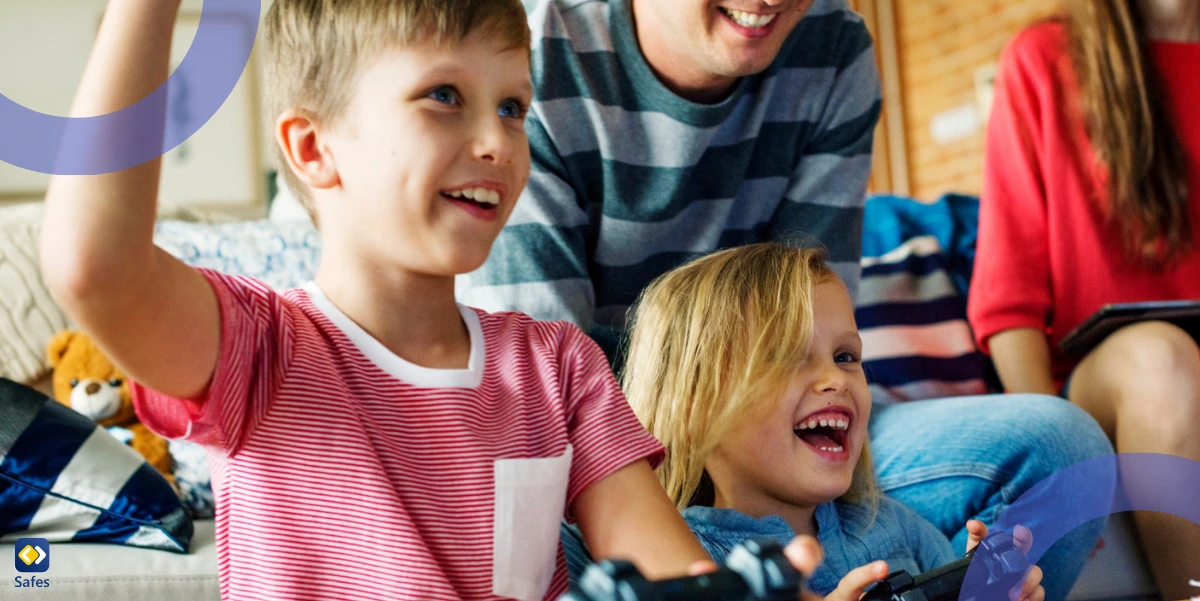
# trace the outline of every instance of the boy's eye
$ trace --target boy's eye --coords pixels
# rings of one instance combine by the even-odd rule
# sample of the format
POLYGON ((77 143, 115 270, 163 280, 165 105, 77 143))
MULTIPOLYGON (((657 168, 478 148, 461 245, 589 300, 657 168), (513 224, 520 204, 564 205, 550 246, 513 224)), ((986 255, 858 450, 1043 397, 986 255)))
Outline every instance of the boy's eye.
POLYGON ((835 356, 835 362, 840 363, 857 363, 859 360, 859 358, 856 354, 848 352, 844 352, 839 354, 835 356))
POLYGON ((460 104, 457 92, 451 86, 440 86, 428 94, 428 98, 429 98, 441 103, 455 105, 460 104))
POLYGON ((519 102, 515 100, 508 100, 501 104, 498 110, 498 114, 502 117, 507 118, 520 119, 524 117, 527 109, 519 102))

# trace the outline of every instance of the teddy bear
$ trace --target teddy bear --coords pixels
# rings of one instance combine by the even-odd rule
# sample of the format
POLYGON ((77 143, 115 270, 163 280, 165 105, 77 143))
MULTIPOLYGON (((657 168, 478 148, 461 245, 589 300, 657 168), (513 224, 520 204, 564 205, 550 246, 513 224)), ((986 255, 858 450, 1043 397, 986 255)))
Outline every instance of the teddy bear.
POLYGON ((127 437, 125 441, 174 486, 172 471, 172 460, 167 440, 152 432, 139 422, 133 407, 131 394, 127 378, 107 357, 85 333, 67 330, 57 334, 48 345, 47 356, 53 371, 53 389, 55 399, 87 417, 120 438, 127 437))

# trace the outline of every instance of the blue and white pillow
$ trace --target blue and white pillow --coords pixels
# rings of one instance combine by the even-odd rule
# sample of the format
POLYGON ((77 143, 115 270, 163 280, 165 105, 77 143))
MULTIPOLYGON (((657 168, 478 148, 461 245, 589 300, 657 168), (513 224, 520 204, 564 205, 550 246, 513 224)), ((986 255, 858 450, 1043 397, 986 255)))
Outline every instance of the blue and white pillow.
POLYGON ((216 270, 225 274, 253 277, 278 290, 296 288, 315 277, 321 245, 319 232, 308 222, 288 222, 280 223, 263 220, 236 223, 204 224, 181 221, 163 220, 156 224, 154 238, 156 244, 188 265, 216 270))
POLYGON ((181 500, 193 519, 211 519, 215 517, 215 502, 206 450, 202 446, 182 440, 169 440, 168 444, 173 463, 172 474, 175 478, 181 500))
POLYGON ((990 393, 995 389, 995 377, 990 361, 977 348, 966 315, 966 298, 973 265, 979 201, 970 197, 951 195, 929 204, 891 195, 868 199, 864 217, 862 272, 855 314, 864 345, 864 366, 875 402, 888 403, 990 393))
POLYGON ((46 538, 53 542, 77 541, 110 543, 187 553, 193 534, 193 523, 169 483, 133 450, 82 415, 31 388, 0 377, 0 541, 9 542, 22 537, 46 538))

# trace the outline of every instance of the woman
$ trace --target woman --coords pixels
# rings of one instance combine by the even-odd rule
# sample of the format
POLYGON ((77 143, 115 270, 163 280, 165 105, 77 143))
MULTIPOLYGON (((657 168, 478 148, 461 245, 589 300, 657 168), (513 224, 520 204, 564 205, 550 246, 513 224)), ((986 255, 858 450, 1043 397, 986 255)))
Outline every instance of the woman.
MULTIPOLYGON (((1032 26, 1009 45, 1001 61, 993 113, 989 124, 978 255, 969 311, 978 341, 991 354, 1007 391, 1060 394, 1087 410, 1105 428, 1119 452, 1167 453, 1200 461, 1200 353, 1189 334, 1167 323, 1143 322, 1117 331, 1083 358, 1062 356, 1056 349, 1061 339, 1105 303, 1200 298, 1200 111, 1200 3, 1159 0, 1067 0, 1068 18, 1032 26)), ((1200 526, 1163 514, 1138 512, 1136 520, 1152 570, 1166 599, 1188 597, 1188 581, 1200 573, 1200 526)))

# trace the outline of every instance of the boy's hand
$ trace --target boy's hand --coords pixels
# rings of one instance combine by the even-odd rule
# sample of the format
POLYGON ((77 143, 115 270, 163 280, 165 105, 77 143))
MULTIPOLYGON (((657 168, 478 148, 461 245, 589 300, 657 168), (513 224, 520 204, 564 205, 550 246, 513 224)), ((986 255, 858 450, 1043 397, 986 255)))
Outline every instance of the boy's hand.
MULTIPOLYGON (((1043 601, 1046 593, 1041 585, 1043 574, 1039 566, 1033 565, 1021 589, 1010 591, 1009 598, 1013 601, 1043 601)), ((968 536, 967 548, 968 552, 975 548, 987 535, 988 529, 983 523, 977 520, 969 520, 967 524, 968 536)), ((1013 537, 1014 545, 1024 553, 1028 554, 1032 545, 1032 533, 1028 528, 1019 525, 1014 528, 1013 537)))

